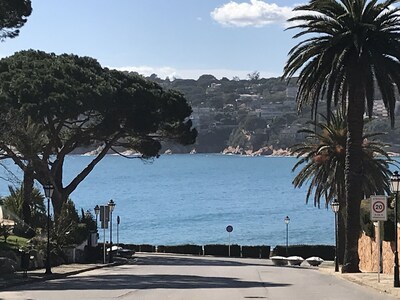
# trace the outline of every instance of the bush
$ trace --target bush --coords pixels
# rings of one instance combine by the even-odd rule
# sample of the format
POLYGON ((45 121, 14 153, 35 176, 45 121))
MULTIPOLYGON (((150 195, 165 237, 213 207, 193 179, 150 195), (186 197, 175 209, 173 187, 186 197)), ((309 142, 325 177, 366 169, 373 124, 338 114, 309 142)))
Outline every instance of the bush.
MULTIPOLYGON (((205 245, 204 248, 204 255, 208 255, 219 256, 228 257, 229 255, 229 249, 228 245, 214 244, 210 244, 212 245, 205 245)), ((233 257, 241 257, 241 250, 239 245, 234 244, 230 246, 230 256, 233 257)))
POLYGON ((157 247, 157 252, 162 253, 168 253, 187 254, 198 255, 202 255, 203 251, 202 247, 203 246, 186 244, 186 245, 167 246, 163 246, 163 245, 157 247))
POLYGON ((242 246, 242 257, 245 258, 269 258, 270 254, 270 246, 242 246))
MULTIPOLYGON (((335 246, 331 245, 292 245, 288 247, 288 256, 300 256, 306 259, 306 258, 310 257, 315 256, 319 257, 325 260, 333 260, 335 256, 335 246)), ((273 250, 272 256, 286 256, 286 246, 277 245, 273 250)))

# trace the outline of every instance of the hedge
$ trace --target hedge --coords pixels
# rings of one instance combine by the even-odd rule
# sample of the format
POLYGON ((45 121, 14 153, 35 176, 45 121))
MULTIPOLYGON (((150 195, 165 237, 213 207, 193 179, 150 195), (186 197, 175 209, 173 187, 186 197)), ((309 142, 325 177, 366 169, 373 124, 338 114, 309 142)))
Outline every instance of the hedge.
POLYGON ((156 246, 151 245, 147 244, 137 244, 139 245, 133 244, 122 244, 118 245, 121 246, 123 248, 133 250, 137 252, 156 252, 156 246))
POLYGON ((242 246, 241 249, 242 257, 245 258, 264 258, 268 259, 270 255, 270 246, 242 246))
MULTIPOLYGON (((161 245, 157 247, 152 245, 146 244, 142 244, 138 245, 134 244, 120 244, 121 247, 127 249, 134 250, 137 252, 147 252, 170 253, 180 254, 203 255, 208 255, 217 256, 228 257, 229 253, 229 246, 224 244, 210 244, 202 246, 200 245, 184 244, 186 245, 174 245, 170 246, 166 245, 161 245)), ((270 251, 271 247, 266 245, 258 246, 242 246, 235 244, 231 245, 230 254, 231 257, 256 258, 261 258, 268 259, 270 256, 270 251)))
POLYGON ((185 244, 185 245, 166 246, 162 245, 158 246, 157 248, 157 252, 160 253, 170 253, 183 254, 202 255, 203 253, 203 247, 198 245, 185 244))
POLYGON ((273 249, 272 254, 274 256, 300 256, 306 259, 306 258, 310 257, 315 256, 319 257, 325 260, 334 260, 335 254, 335 246, 331 245, 290 245, 288 248, 288 255, 286 255, 286 246, 278 245, 273 249))
MULTIPOLYGON (((229 255, 229 247, 228 245, 218 244, 207 244, 209 245, 204 245, 204 255, 208 255, 219 256, 228 257, 229 255)), ((230 246, 230 256, 233 257, 241 257, 241 252, 240 245, 235 244, 230 246)))

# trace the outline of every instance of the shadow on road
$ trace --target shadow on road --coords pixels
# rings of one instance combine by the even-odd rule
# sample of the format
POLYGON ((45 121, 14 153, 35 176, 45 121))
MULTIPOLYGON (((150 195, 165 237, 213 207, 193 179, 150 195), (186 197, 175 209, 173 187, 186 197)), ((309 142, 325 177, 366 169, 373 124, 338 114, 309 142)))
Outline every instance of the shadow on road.
POLYGON ((20 286, 20 291, 25 290, 90 290, 94 289, 101 290, 132 289, 201 289, 224 288, 243 288, 266 287, 282 287, 290 285, 283 283, 276 283, 245 281, 241 281, 235 278, 221 277, 209 277, 185 275, 164 275, 152 274, 150 275, 96 275, 90 276, 70 277, 66 279, 58 280, 52 280, 42 284, 35 284, 20 286))
POLYGON ((257 266, 261 265, 266 264, 266 260, 260 260, 260 264, 253 263, 249 261, 250 262, 241 262, 230 260, 224 260, 220 258, 215 260, 204 257, 194 258, 181 256, 177 257, 151 256, 140 256, 135 260, 134 264, 139 265, 166 265, 181 266, 179 265, 186 266, 253 266, 251 265, 257 266))
POLYGON ((236 266, 240 267, 245 266, 263 266, 276 267, 280 268, 313 269, 309 266, 278 266, 274 265, 271 261, 264 259, 257 260, 260 263, 254 262, 258 259, 252 259, 248 261, 248 262, 244 260, 240 261, 235 261, 227 259, 225 261, 223 258, 213 259, 205 257, 194 258, 181 256, 173 257, 150 255, 152 256, 140 256, 135 259, 131 264, 138 265, 156 265, 187 266, 222 266, 227 267, 236 266))

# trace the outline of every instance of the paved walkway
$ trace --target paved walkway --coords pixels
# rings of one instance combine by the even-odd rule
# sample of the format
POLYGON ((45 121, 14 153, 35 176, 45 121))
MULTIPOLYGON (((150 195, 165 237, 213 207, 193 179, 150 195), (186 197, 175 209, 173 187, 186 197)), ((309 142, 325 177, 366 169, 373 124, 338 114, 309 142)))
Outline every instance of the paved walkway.
POLYGON ((51 279, 62 278, 73 275, 88 271, 97 269, 116 264, 118 263, 112 264, 73 264, 61 265, 56 267, 52 267, 52 275, 45 275, 45 269, 41 269, 31 270, 27 272, 27 278, 24 277, 22 272, 18 272, 12 275, 6 276, 0 276, 0 291, 10 287, 32 282, 43 281, 51 279))
MULTIPOLYGON (((0 290, 27 283, 39 281, 44 281, 49 279, 62 278, 66 277, 87 271, 110 266, 111 265, 121 264, 123 262, 118 262, 113 264, 71 264, 58 266, 52 268, 53 275, 45 275, 45 270, 43 269, 33 270, 28 272, 28 278, 23 278, 22 273, 19 272, 12 276, 6 277, 0 277, 0 290)), ((388 294, 400 299, 400 288, 393 288, 393 275, 380 274, 380 282, 378 282, 378 273, 361 273, 343 274, 339 272, 334 272, 333 262, 325 262, 318 268, 322 272, 327 273, 345 280, 353 282, 363 286, 369 287, 388 294)))
POLYGON ((381 292, 387 293, 395 297, 400 299, 400 288, 393 288, 394 283, 394 279, 393 275, 385 274, 380 274, 378 283, 378 274, 370 272, 357 273, 343 274, 339 272, 334 272, 334 267, 333 262, 324 262, 319 269, 322 272, 329 273, 340 278, 356 283, 360 285, 369 287, 377 290, 381 292))

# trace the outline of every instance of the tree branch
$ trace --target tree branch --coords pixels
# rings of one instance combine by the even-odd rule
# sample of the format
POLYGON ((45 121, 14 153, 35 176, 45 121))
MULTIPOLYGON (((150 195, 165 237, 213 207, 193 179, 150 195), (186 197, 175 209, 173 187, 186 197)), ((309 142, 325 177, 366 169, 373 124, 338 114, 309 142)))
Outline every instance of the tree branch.
POLYGON ((115 141, 116 141, 120 138, 120 134, 118 132, 110 141, 106 142, 105 146, 102 150, 89 164, 89 165, 80 172, 64 189, 64 191, 68 194, 72 193, 76 188, 79 184, 81 182, 86 178, 93 169, 104 157, 110 149, 115 141))

